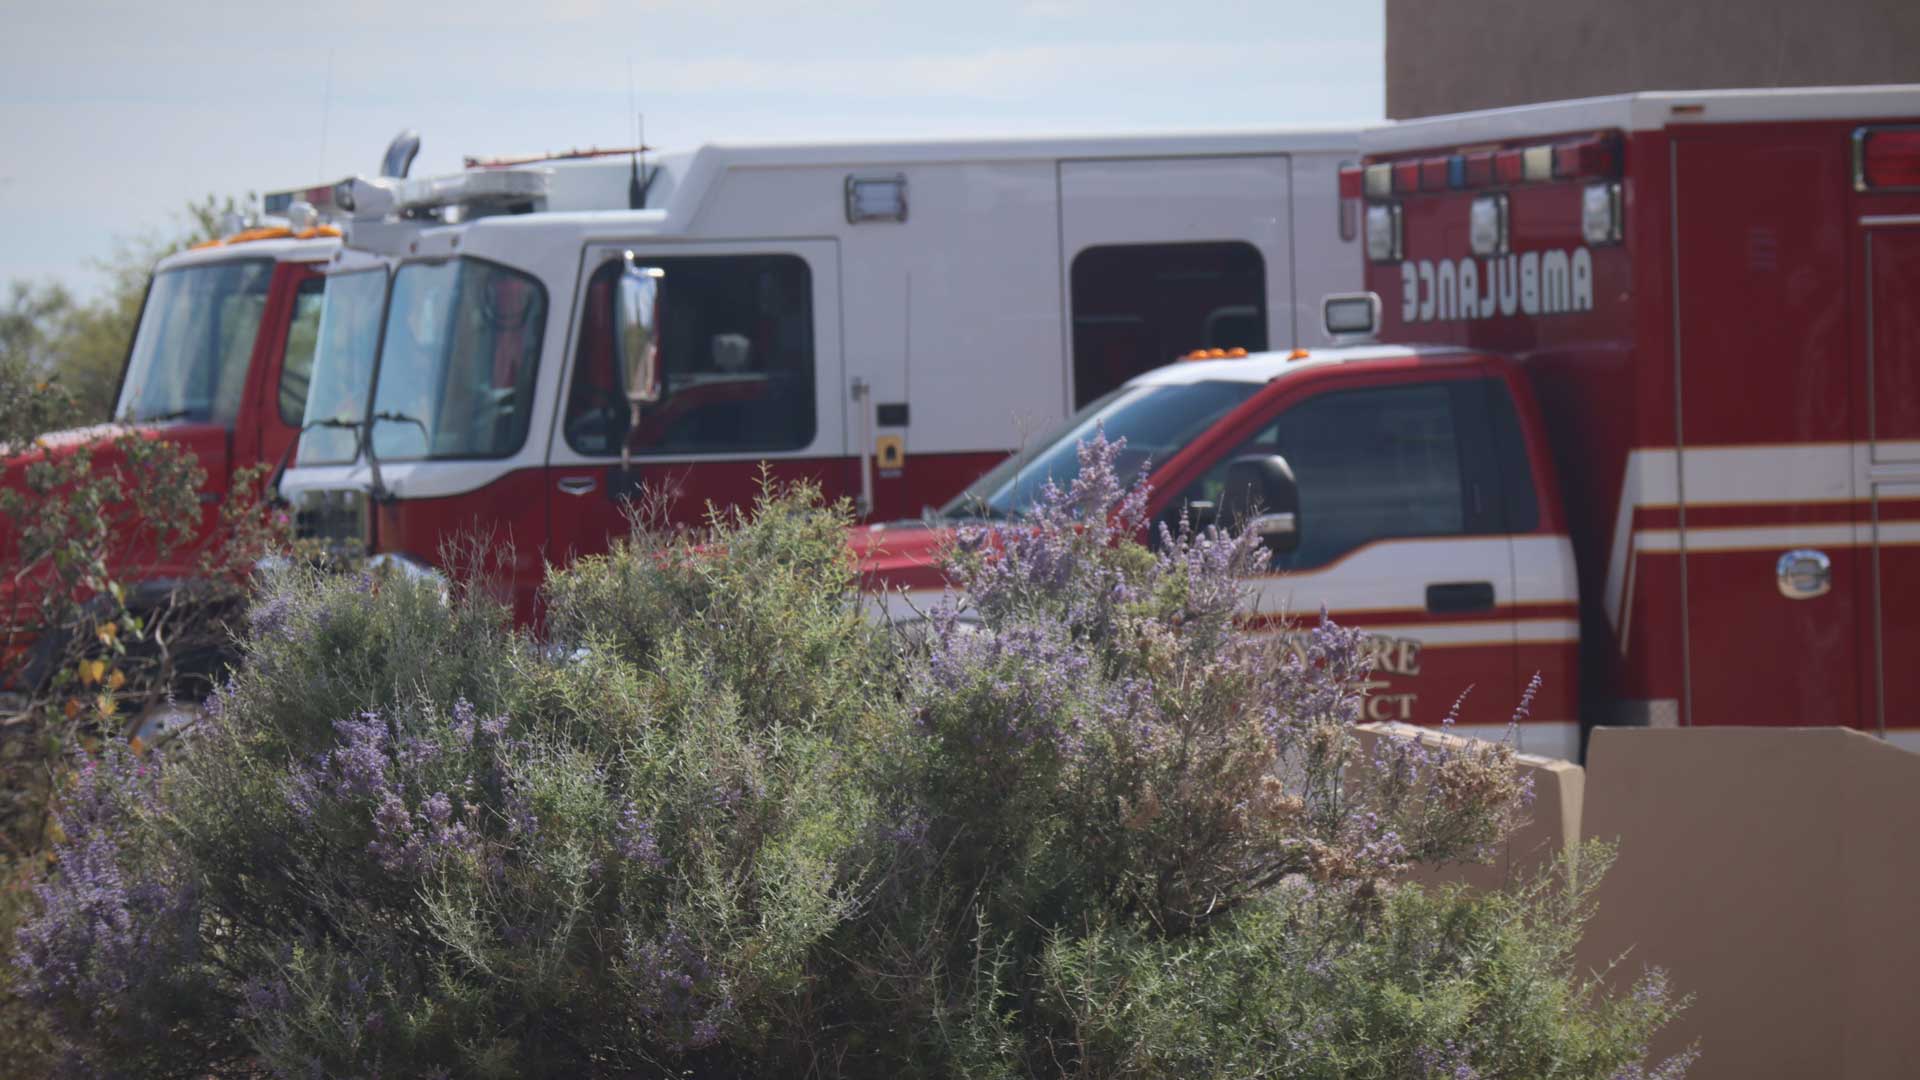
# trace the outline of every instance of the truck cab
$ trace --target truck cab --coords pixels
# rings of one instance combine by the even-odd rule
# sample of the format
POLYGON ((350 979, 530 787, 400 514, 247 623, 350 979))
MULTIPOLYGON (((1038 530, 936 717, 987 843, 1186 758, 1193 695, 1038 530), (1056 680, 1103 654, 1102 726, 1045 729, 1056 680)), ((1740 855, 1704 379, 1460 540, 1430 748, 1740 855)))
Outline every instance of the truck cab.
POLYGON ((1517 734, 1522 751, 1567 758, 1578 753, 1577 599, 1573 557, 1538 409, 1510 359, 1462 348, 1364 345, 1185 360, 1140 376, 1075 414, 942 507, 933 520, 857 529, 853 540, 867 587, 884 592, 891 617, 904 620, 930 608, 945 587, 938 558, 959 524, 1016 520, 1049 482, 1065 487, 1078 473, 1080 444, 1097 436, 1125 443, 1118 460, 1123 477, 1149 484, 1147 543, 1164 527, 1258 527, 1270 532, 1268 567, 1248 583, 1245 620, 1254 629, 1291 635, 1305 633, 1322 610, 1339 623, 1364 628, 1375 669, 1364 707, 1367 720, 1435 722, 1471 691, 1465 714, 1499 722, 1460 725, 1461 733, 1497 737, 1536 673, 1544 684, 1517 734), (1257 525, 1238 519, 1229 490, 1245 475, 1265 476, 1257 525))
MULTIPOLYGON (((138 612, 196 573, 196 557, 220 524, 220 506, 238 469, 279 460, 293 445, 304 409, 321 307, 322 267, 339 248, 338 231, 309 221, 302 229, 275 226, 247 229, 163 259, 157 264, 144 300, 110 419, 103 424, 40 436, 35 446, 12 448, 0 466, 0 483, 22 489, 29 464, 46 456, 71 455, 84 446, 94 452, 94 469, 113 467, 115 441, 128 435, 175 442, 194 455, 206 476, 198 533, 163 556, 134 542, 120 543, 110 554, 110 572, 128 589, 130 606, 138 612)), ((29 690, 45 677, 50 648, 34 615, 44 579, 33 574, 0 584, 0 611, 7 616, 7 670, 15 683, 6 690, 29 690)), ((0 524, 0 551, 14 557, 20 537, 10 523, 0 524)))

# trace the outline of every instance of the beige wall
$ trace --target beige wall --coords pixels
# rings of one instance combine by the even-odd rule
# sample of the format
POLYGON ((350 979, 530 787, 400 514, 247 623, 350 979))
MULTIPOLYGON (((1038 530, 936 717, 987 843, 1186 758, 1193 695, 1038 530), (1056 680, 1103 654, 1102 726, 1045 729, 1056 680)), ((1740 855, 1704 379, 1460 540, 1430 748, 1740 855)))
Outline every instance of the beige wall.
POLYGON ((1920 0, 1497 0, 1386 0, 1386 115, 1395 119, 1627 91, 1920 82, 1920 0))
POLYGON ((1588 837, 1620 841, 1618 860, 1597 893, 1598 911, 1582 944, 1581 961, 1598 969, 1625 954, 1615 978, 1625 985, 1649 964, 1667 968, 1675 989, 1697 999, 1659 1049, 1668 1053, 1696 1039, 1703 1054, 1689 1080, 1816 1077, 1865 1078, 1920 1076, 1920 756, 1845 729, 1599 729, 1590 744, 1582 832, 1588 837))
MULTIPOLYGON (((1703 1054, 1688 1080, 1872 1080, 1920 1076, 1920 756, 1851 730, 1775 728, 1600 729, 1593 734, 1586 766, 1522 757, 1537 786, 1534 818, 1489 865, 1455 865, 1416 872, 1416 882, 1462 881, 1484 889, 1527 880, 1578 837, 1617 842, 1617 861, 1596 892, 1597 910, 1576 958, 1588 971, 1607 971, 1624 992, 1649 965, 1666 969, 1675 992, 1694 995, 1694 1003, 1655 1046, 1656 1060, 1696 1043, 1703 1054)), ((1360 734, 1367 746, 1384 737, 1442 738, 1436 733, 1403 725, 1365 725, 1360 734)))
MULTIPOLYGON (((1527 821, 1485 863, 1459 863, 1416 869, 1408 878, 1422 884, 1461 882, 1477 888, 1498 888, 1530 881, 1549 869, 1555 858, 1580 837, 1585 773, 1581 767, 1566 761, 1523 754, 1516 757, 1517 766, 1532 778, 1535 798, 1527 821)), ((1372 723, 1358 726, 1364 754, 1370 758, 1378 739, 1391 737, 1414 738, 1432 744, 1461 743, 1460 737, 1405 723, 1372 723)))

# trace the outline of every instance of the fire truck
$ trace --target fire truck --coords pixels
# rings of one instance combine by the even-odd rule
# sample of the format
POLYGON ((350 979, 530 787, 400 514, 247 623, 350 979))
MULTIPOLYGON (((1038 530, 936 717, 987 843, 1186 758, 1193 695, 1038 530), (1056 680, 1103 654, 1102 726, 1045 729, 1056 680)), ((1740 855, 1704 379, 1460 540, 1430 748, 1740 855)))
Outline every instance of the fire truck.
MULTIPOLYGON (((339 247, 338 230, 311 218, 246 228, 161 260, 156 266, 137 322, 110 423, 41 436, 35 448, 7 448, 0 464, 0 484, 24 487, 26 465, 44 453, 68 456, 83 446, 94 450, 95 469, 111 468, 118 457, 111 444, 127 435, 172 441, 196 457, 206 476, 199 540, 210 538, 220 519, 220 506, 237 471, 260 462, 275 462, 291 449, 302 418, 321 308, 324 264, 339 247)), ((0 692, 29 691, 48 675, 56 644, 36 622, 37 596, 45 581, 33 575, 0 583, 0 668, 7 680, 0 692)), ((112 566, 137 613, 194 575, 198 541, 179 544, 168 558, 125 543, 111 551, 112 566)), ((12 522, 0 522, 0 558, 17 555, 18 537, 12 522)))
POLYGON ((512 545, 511 591, 526 618, 547 563, 604 550, 639 492, 655 493, 680 521, 753 499, 762 478, 815 480, 830 498, 851 497, 870 520, 900 517, 940 503, 1071 409, 1193 347, 1263 349, 1321 342, 1317 298, 1358 279, 1360 220, 1341 213, 1337 168, 1358 158, 1353 132, 1321 132, 702 147, 686 154, 477 161, 453 176, 390 182, 358 178, 297 194, 342 216, 345 247, 331 260, 305 433, 281 488, 308 534, 360 542, 385 559, 431 568, 448 539, 476 528, 512 545))
MULTIPOLYGON (((108 423, 42 435, 34 448, 0 448, 0 484, 21 488, 27 466, 41 454, 70 455, 84 447, 92 452, 95 470, 114 468, 119 456, 112 444, 128 435, 173 442, 195 457, 207 476, 199 497, 203 515, 194 536, 163 555, 131 537, 108 550, 108 563, 135 614, 144 614, 199 573, 198 555, 218 539, 222 506, 239 471, 262 464, 285 468, 302 427, 310 376, 316 360, 325 270, 341 247, 331 205, 304 203, 285 193, 265 197, 254 220, 229 220, 224 235, 158 261, 148 284, 108 423)), ((37 621, 38 596, 46 579, 31 574, 0 583, 0 700, 37 688, 48 675, 59 644, 37 621)), ((231 656, 217 647, 208 654, 178 658, 182 681, 173 688, 182 702, 197 701, 231 656)), ((404 131, 385 149, 379 174, 389 179, 405 178, 420 146, 418 133, 404 131)), ((18 536, 9 522, 0 521, 0 559, 16 555, 18 536)), ((141 724, 165 722, 174 705, 157 705, 141 724)))
MULTIPOLYGON (((1242 524, 1267 536, 1273 569, 1250 584, 1254 622, 1320 610, 1372 632, 1376 671, 1368 718, 1436 723, 1469 688, 1468 714, 1503 718, 1536 672, 1545 685, 1520 733, 1522 750, 1571 758, 1591 725, 1851 725, 1917 750, 1920 743, 1920 320, 1920 86, 1628 94, 1411 121, 1363 132, 1363 161, 1341 173, 1342 216, 1363 222, 1366 292, 1326 300, 1327 330, 1388 342, 1180 363, 1130 381, 980 480, 941 511, 947 519, 1016 517, 1044 481, 1075 474, 1074 444, 1097 430, 1125 439, 1128 468, 1147 463, 1156 519, 1242 524)), ((856 540, 869 578, 904 618, 939 591, 940 526, 872 528, 856 540)))

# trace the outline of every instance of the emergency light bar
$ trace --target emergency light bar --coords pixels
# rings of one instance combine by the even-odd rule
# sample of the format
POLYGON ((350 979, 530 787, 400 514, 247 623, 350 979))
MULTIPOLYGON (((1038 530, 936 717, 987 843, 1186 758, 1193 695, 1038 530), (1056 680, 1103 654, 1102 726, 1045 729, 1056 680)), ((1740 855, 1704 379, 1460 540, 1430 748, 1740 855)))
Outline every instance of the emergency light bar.
POLYGON ((344 217, 359 221, 375 221, 412 212, 458 207, 464 210, 498 209, 527 204, 547 196, 549 170, 494 168, 419 179, 353 177, 332 184, 268 193, 262 199, 263 211, 286 216, 301 201, 313 207, 321 219, 344 217))
POLYGON ((550 173, 546 170, 489 169, 416 179, 354 177, 336 186, 336 198, 355 220, 378 220, 399 213, 457 207, 464 209, 498 208, 524 204, 546 197, 550 173))
MULTIPOLYGON (((1573 179, 1609 180, 1618 176, 1621 162, 1618 136, 1607 133, 1521 147, 1469 150, 1443 155, 1375 163, 1341 169, 1342 195, 1361 189, 1367 198, 1384 199, 1396 196, 1573 179)), ((1920 172, 1920 157, 1916 157, 1915 169, 1920 172)))
POLYGON ((295 203, 305 203, 314 209, 321 221, 337 216, 340 208, 336 200, 336 185, 322 185, 265 193, 262 197, 262 213, 279 216, 287 216, 295 203))

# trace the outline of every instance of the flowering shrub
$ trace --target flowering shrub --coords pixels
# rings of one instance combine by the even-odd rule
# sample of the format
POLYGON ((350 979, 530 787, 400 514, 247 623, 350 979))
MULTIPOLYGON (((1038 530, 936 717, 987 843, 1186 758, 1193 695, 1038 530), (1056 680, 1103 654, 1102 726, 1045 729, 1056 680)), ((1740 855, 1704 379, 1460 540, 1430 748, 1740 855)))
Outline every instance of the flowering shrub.
POLYGON ((841 510, 823 510, 805 489, 773 496, 695 536, 646 533, 551 577, 545 638, 520 634, 483 591, 390 578, 286 574, 253 609, 245 668, 212 699, 213 720, 162 759, 115 755, 66 793, 66 837, 20 938, 18 974, 77 1069, 164 1075, 1184 1076, 1189 1075, 1618 1077, 1647 1074, 1646 1040, 1677 1008, 1652 976, 1639 994, 1612 997, 1571 971, 1587 876, 1491 897, 1394 884, 1411 863, 1469 856, 1504 836, 1528 799, 1504 748, 1359 750, 1353 733, 1366 655, 1353 634, 1322 622, 1304 653, 1234 632, 1235 576, 1256 556, 1251 542, 1208 532, 1133 543, 1142 498, 1113 474, 1113 446, 1088 445, 1079 480, 1015 524, 961 536, 953 567, 964 586, 917 635, 894 635, 861 615, 841 510))
MULTIPOLYGON (((0 957, 10 956, 14 929, 32 898, 23 878, 42 865, 52 835, 50 789, 62 781, 75 748, 122 745, 175 699, 198 700, 233 653, 230 625, 246 608, 246 589, 255 561, 284 544, 287 523, 263 502, 265 466, 237 472, 223 501, 217 529, 205 529, 198 492, 206 480, 194 455, 176 444, 131 433, 75 433, 60 439, 38 434, 76 421, 74 402, 59 380, 30 369, 0 350, 0 570, 0 957), (164 573, 143 573, 158 560, 172 565, 164 573)), ((0 1058, 29 1063, 42 1048, 10 980, 0 975, 0 1058)), ((98 845, 83 856, 97 866, 102 852, 98 845)))

